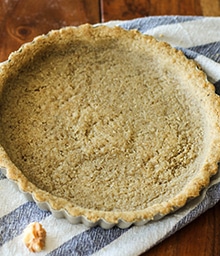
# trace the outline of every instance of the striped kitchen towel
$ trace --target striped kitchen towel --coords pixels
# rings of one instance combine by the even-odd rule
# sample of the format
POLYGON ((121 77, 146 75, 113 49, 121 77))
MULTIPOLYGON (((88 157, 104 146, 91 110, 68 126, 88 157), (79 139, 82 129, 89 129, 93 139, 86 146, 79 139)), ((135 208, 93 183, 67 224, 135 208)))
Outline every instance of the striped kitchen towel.
MULTIPOLYGON (((220 173, 214 176, 210 185, 207 189, 202 192, 201 196, 193 200, 181 209, 157 222, 153 222, 141 227, 131 227, 127 229, 120 229, 116 227, 112 229, 106 230, 99 227, 89 228, 82 224, 76 225, 71 225, 64 219, 55 219, 50 212, 40 210, 34 202, 28 202, 22 193, 18 192, 12 183, 6 179, 0 171, 0 256, 6 256, 10 255, 19 256, 32 255, 22 243, 22 233, 25 227, 31 222, 36 221, 41 222, 47 232, 46 247, 43 251, 37 254, 38 256, 95 255, 128 255, 139 255, 175 232, 193 220, 208 209, 216 204, 220 199, 220 173)), ((119 25, 127 29, 137 29, 144 33, 155 36, 159 40, 165 41, 180 49, 185 53, 187 57, 194 59, 200 64, 207 74, 211 82, 215 84, 216 88, 216 92, 220 94, 220 18, 208 17, 170 16, 160 16, 156 17, 149 17, 136 19, 128 21, 115 21, 106 23, 109 26, 119 25)))

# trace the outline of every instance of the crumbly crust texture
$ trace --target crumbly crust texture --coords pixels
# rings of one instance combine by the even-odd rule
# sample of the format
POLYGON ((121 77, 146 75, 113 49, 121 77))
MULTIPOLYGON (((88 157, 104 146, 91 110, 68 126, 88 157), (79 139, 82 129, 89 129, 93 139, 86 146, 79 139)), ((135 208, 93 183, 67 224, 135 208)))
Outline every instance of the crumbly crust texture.
POLYGON ((214 86, 208 82, 204 73, 195 62, 186 58, 183 53, 162 42, 158 42, 151 36, 143 35, 136 31, 126 31, 119 27, 111 28, 103 26, 95 27, 88 25, 77 27, 70 27, 51 32, 47 35, 38 37, 10 56, 8 61, 2 68, 0 82, 1 89, 0 132, 0 165, 7 169, 7 177, 15 181, 23 191, 31 193, 37 201, 49 203, 53 210, 65 209, 71 216, 84 216, 91 222, 103 219, 111 223, 117 223, 120 219, 129 222, 152 219, 159 214, 163 216, 184 205, 188 199, 198 196, 202 188, 208 185, 211 176, 216 173, 220 155, 220 121, 219 117, 220 101, 214 90, 214 86))

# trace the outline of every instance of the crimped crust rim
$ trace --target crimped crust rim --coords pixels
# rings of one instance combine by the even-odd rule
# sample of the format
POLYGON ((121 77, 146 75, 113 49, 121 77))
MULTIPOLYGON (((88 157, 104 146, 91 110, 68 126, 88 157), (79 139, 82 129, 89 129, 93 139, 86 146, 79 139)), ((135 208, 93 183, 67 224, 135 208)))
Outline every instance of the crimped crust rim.
POLYGON ((1 98, 2 96, 2 86, 7 79, 9 75, 13 74, 12 68, 15 74, 23 64, 33 59, 33 55, 29 54, 31 52, 35 54, 42 50, 43 44, 53 44, 54 40, 58 44, 58 40, 62 40, 62 37, 69 38, 73 35, 77 37, 91 36, 95 37, 96 33, 103 36, 110 35, 110 37, 123 38, 128 35, 143 41, 156 47, 158 52, 164 52, 171 58, 166 60, 168 64, 172 63, 182 69, 182 72, 190 72, 189 79, 194 79, 195 83, 195 89, 205 95, 208 93, 209 97, 202 102, 204 110, 211 120, 207 129, 212 129, 212 133, 210 133, 210 142, 207 151, 207 157, 204 161, 199 175, 192 180, 183 191, 173 198, 163 203, 154 205, 144 210, 118 212, 93 210, 87 209, 77 206, 73 206, 65 199, 54 196, 38 188, 24 177, 22 173, 11 161, 3 147, 0 147, 0 165, 7 169, 6 174, 8 178, 16 182, 21 190, 31 194, 36 202, 40 203, 45 202, 49 203, 51 209, 56 211, 65 210, 71 217, 83 216, 91 222, 97 222, 102 219, 109 223, 116 225, 121 220, 132 223, 144 220, 153 220, 158 214, 164 216, 185 205, 188 200, 198 196, 203 188, 209 184, 211 176, 215 174, 218 170, 218 164, 220 157, 220 104, 220 100, 214 91, 214 86, 208 82, 205 74, 194 61, 187 59, 182 52, 173 48, 166 43, 157 41, 151 36, 141 34, 137 31, 126 31, 120 27, 110 28, 104 26, 96 27, 87 24, 77 27, 69 27, 56 31, 52 31, 48 34, 35 38, 33 42, 25 44, 17 51, 11 54, 8 61, 2 66, 0 82, 1 88, 1 98))

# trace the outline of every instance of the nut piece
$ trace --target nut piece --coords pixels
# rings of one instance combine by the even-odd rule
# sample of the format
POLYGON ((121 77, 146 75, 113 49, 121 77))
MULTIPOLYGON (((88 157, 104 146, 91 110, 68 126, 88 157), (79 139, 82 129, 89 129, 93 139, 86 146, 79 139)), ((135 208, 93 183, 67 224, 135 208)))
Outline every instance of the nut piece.
POLYGON ((38 252, 42 250, 44 248, 45 244, 46 232, 42 225, 41 224, 37 222, 32 222, 34 223, 30 223, 25 229, 24 232, 23 241, 27 248, 32 252, 38 252))

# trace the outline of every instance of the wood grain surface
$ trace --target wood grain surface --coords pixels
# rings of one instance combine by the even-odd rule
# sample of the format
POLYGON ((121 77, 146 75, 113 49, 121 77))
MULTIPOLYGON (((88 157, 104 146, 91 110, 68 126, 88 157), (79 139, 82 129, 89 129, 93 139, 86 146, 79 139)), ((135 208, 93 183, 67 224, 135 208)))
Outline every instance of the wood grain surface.
POLYGON ((0 0, 0 61, 4 60, 8 57, 9 53, 19 48, 21 44, 32 40, 35 36, 49 32, 52 29, 57 29, 69 25, 79 25, 83 23, 96 23, 100 21, 99 0, 83 0, 85 1, 77 0, 43 0, 39 1, 27 0, 0 0))
POLYGON ((134 0, 136 1, 130 0, 102 0, 101 8, 102 14, 102 21, 122 19, 122 20, 129 19, 146 16, 159 15, 199 15, 216 16, 220 15, 220 0, 180 0, 182 1, 174 0, 134 0))
POLYGON ((135 17, 155 15, 203 15, 202 7, 200 2, 195 0, 188 0, 180 1, 172 0, 168 1, 148 0, 149 1, 143 0, 136 1, 130 0, 103 0, 102 8, 103 16, 103 20, 107 20, 118 19, 119 17, 124 20, 125 19, 131 19, 135 17))
MULTIPOLYGON (((153 15, 195 15, 220 16, 220 0, 146 0, 43 0, 39 1, 27 0, 0 0, 0 61, 6 60, 10 52, 18 49, 20 45, 31 40, 36 36, 47 32, 52 29, 56 29, 69 25, 79 25, 85 23, 90 23, 92 24, 112 20, 122 20, 153 15)), ((147 252, 141 255, 144 256, 220 256, 220 202, 217 205, 203 214, 187 226, 177 232, 147 252)))

